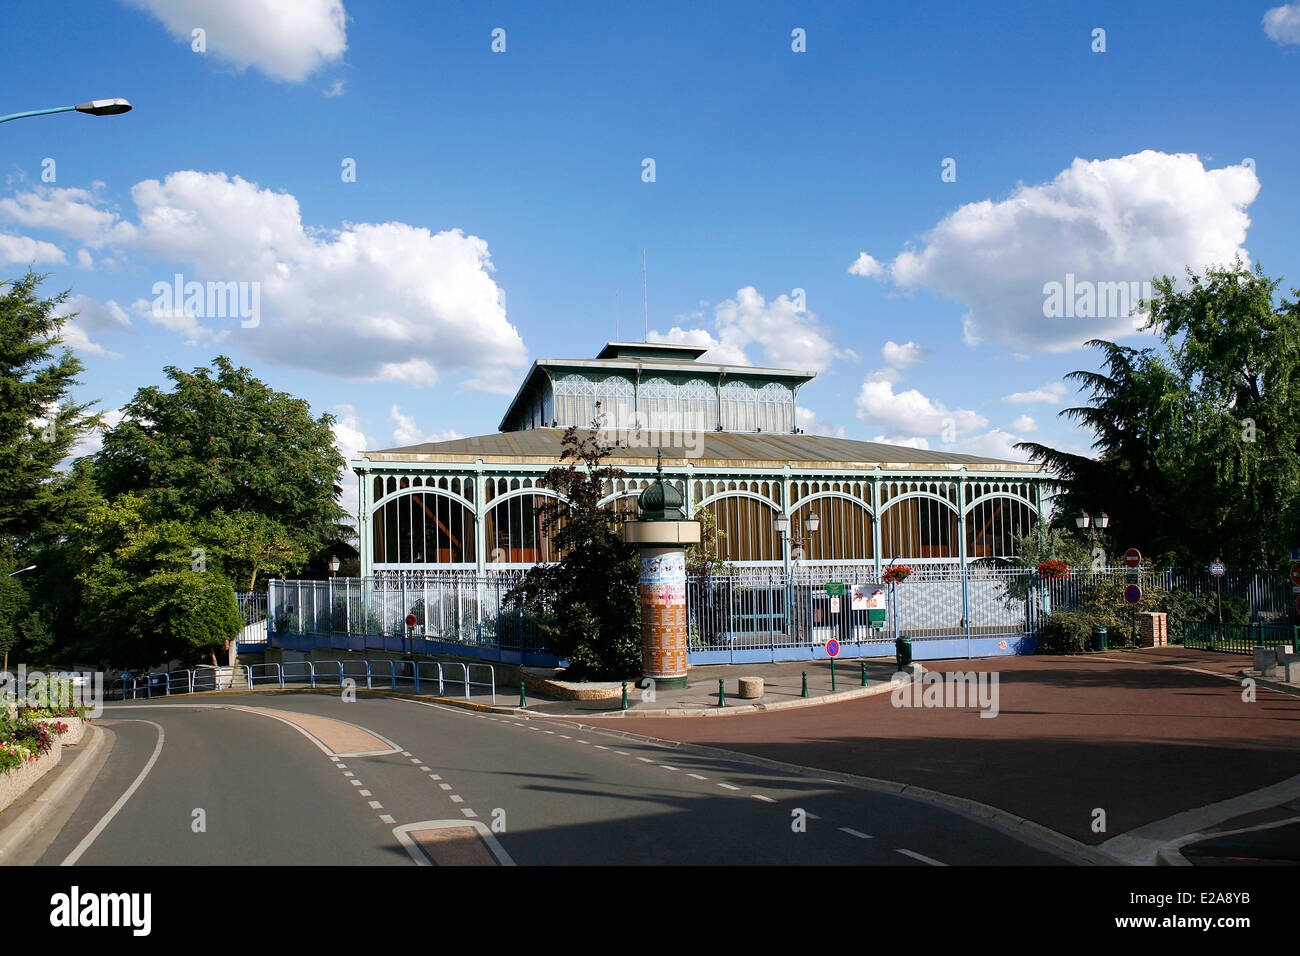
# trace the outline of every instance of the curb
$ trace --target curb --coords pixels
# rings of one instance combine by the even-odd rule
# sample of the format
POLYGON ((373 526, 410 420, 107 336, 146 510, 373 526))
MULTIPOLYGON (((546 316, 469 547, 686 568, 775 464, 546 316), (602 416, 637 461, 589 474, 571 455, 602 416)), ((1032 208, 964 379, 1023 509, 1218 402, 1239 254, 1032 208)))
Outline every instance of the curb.
POLYGON ((1027 842, 1045 844, 1072 862, 1103 866, 1116 866, 1124 864, 1099 849, 1082 843, 1043 825, 999 808, 970 799, 900 782, 792 764, 746 753, 662 739, 621 730, 578 724, 583 728, 699 755, 741 763, 748 763, 805 777, 842 783, 859 789, 902 796, 949 810, 996 827, 1027 842))
POLYGON ((86 724, 86 735, 92 738, 70 763, 63 774, 41 794, 15 819, 0 830, 0 865, 4 865, 31 837, 61 805, 70 791, 79 784, 93 766, 107 739, 106 731, 93 724, 86 724))

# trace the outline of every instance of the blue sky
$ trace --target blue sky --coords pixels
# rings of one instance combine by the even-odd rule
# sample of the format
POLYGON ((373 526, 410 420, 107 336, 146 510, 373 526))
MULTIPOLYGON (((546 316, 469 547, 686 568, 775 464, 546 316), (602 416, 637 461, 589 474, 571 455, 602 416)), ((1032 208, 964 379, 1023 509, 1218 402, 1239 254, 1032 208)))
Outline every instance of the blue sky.
POLYGON ((622 338, 641 338, 641 249, 648 251, 651 337, 711 344, 718 359, 812 369, 821 374, 799 394, 807 430, 1003 456, 1024 437, 1082 450, 1088 439, 1055 415, 1075 398, 1061 375, 1097 362, 1079 343, 1096 334, 1141 344, 1125 316, 1046 318, 1041 307, 1045 282, 1132 282, 1240 255, 1298 286, 1295 92, 1300 73, 1300 3, 690 4, 361 3, 354 0, 99 0, 20 6, 6 14, 4 113, 122 95, 136 108, 119 118, 54 115, 1 125, 0 265, 11 276, 33 260, 82 310, 67 338, 87 365, 80 396, 113 411, 172 364, 191 369, 225 352, 270 383, 337 415, 344 452, 492 431, 530 360, 593 355, 614 333, 615 294, 620 295, 622 338), (179 273, 188 281, 259 282, 259 324, 245 329, 237 318, 159 313, 153 286, 179 273), (495 29, 504 29, 505 52, 492 52, 495 29))

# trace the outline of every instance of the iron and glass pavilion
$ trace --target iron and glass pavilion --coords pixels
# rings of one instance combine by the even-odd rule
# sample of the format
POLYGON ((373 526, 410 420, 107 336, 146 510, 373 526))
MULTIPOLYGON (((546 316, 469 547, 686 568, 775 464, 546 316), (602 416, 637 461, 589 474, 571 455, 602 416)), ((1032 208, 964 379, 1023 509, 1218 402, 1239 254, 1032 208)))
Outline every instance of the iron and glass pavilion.
POLYGON ((591 428, 599 413, 603 437, 618 444, 610 459, 627 477, 607 483, 605 505, 622 514, 634 513, 636 497, 654 479, 657 451, 662 449, 665 472, 684 496, 688 515, 702 508, 712 513, 720 555, 737 567, 780 567, 793 557, 802 568, 873 565, 876 573, 893 559, 913 565, 957 568, 978 560, 1012 555, 1014 537, 1043 519, 1048 475, 1039 465, 803 433, 797 426, 797 393, 814 372, 714 364, 700 360, 706 348, 688 345, 610 342, 592 359, 544 359, 533 363, 494 434, 366 452, 350 464, 360 483, 360 546, 363 578, 387 572, 518 569, 556 557, 540 520, 539 507, 552 492, 541 481, 546 470, 560 464, 561 438, 566 427, 591 428), (775 520, 788 515, 793 534, 779 534, 775 520), (820 517, 814 534, 801 530, 812 512, 820 517))

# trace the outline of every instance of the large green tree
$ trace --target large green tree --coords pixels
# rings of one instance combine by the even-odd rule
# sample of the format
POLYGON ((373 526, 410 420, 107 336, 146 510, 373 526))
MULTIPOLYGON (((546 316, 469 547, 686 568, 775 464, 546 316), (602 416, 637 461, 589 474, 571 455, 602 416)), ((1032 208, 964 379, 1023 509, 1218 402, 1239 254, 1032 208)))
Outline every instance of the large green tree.
POLYGON ((216 514, 257 516, 261 522, 226 525, 236 535, 227 543, 232 554, 254 534, 270 551, 313 554, 347 539, 353 532, 341 522, 345 514, 337 502, 339 474, 344 462, 334 443, 332 415, 313 418, 306 402, 274 390, 222 355, 213 360, 214 369, 199 368, 190 374, 170 365, 165 371, 175 388, 142 387, 123 411, 123 420, 105 435, 103 448, 96 460, 97 479, 105 495, 139 494, 164 516, 195 524, 216 514), (269 544, 279 536, 288 538, 285 549, 269 544))
POLYGON ((549 469, 543 483, 559 495, 541 508, 543 525, 558 553, 558 561, 530 568, 523 581, 507 598, 533 614, 552 651, 570 662, 569 675, 585 679, 618 679, 640 675, 640 642, 639 565, 637 549, 623 541, 616 513, 599 505, 607 483, 625 476, 623 470, 603 463, 615 446, 601 441, 596 430, 582 433, 572 426, 563 434, 561 460, 568 463, 549 469))
POLYGON ((1201 563, 1220 556, 1244 568, 1275 565, 1300 539, 1300 305, 1275 296, 1281 280, 1269 280, 1258 266, 1253 273, 1238 261, 1229 267, 1208 269, 1203 277, 1190 272, 1182 289, 1167 275, 1155 281, 1147 326, 1159 335, 1164 348, 1139 350, 1100 340, 1089 342, 1104 355, 1102 371, 1076 371, 1069 376, 1090 390, 1089 404, 1061 412, 1091 428, 1096 459, 1031 442, 1020 445, 1061 477, 1056 513, 1069 520, 1078 510, 1106 511, 1112 516, 1111 537, 1119 547, 1134 546, 1157 559, 1201 563))

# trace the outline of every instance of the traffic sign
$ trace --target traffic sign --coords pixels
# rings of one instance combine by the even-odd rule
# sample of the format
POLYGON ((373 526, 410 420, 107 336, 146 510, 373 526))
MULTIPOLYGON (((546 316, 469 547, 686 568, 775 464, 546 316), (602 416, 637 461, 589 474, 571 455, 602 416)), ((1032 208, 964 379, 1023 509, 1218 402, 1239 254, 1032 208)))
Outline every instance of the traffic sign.
POLYGON ((832 638, 833 639, 828 640, 826 646, 826 651, 829 657, 833 658, 838 655, 840 648, 837 640, 832 638))
POLYGON ((828 582, 825 586, 826 592, 829 596, 834 597, 842 596, 845 592, 845 584, 842 582, 828 582))
POLYGON ((1142 598, 1142 591, 1140 585, 1132 584, 1126 587, 1124 591, 1124 598, 1127 603, 1132 604, 1136 604, 1140 602, 1142 598))
POLYGON ((837 596, 830 598, 830 612, 832 615, 841 613, 841 598, 837 596))
POLYGON ((1290 572, 1290 578, 1294 584, 1300 585, 1300 563, 1292 565, 1290 572))
POLYGON ((1141 561, 1141 553, 1135 548, 1130 548, 1125 553, 1123 557, 1124 563, 1127 568, 1134 569, 1140 567, 1141 561))
POLYGON ((408 627, 413 628, 418 624, 418 617, 414 614, 408 614, 405 619, 405 622, 408 627))
POLYGON ((1220 577, 1226 575, 1226 565, 1218 560, 1209 565, 1209 573, 1213 576, 1220 577))

